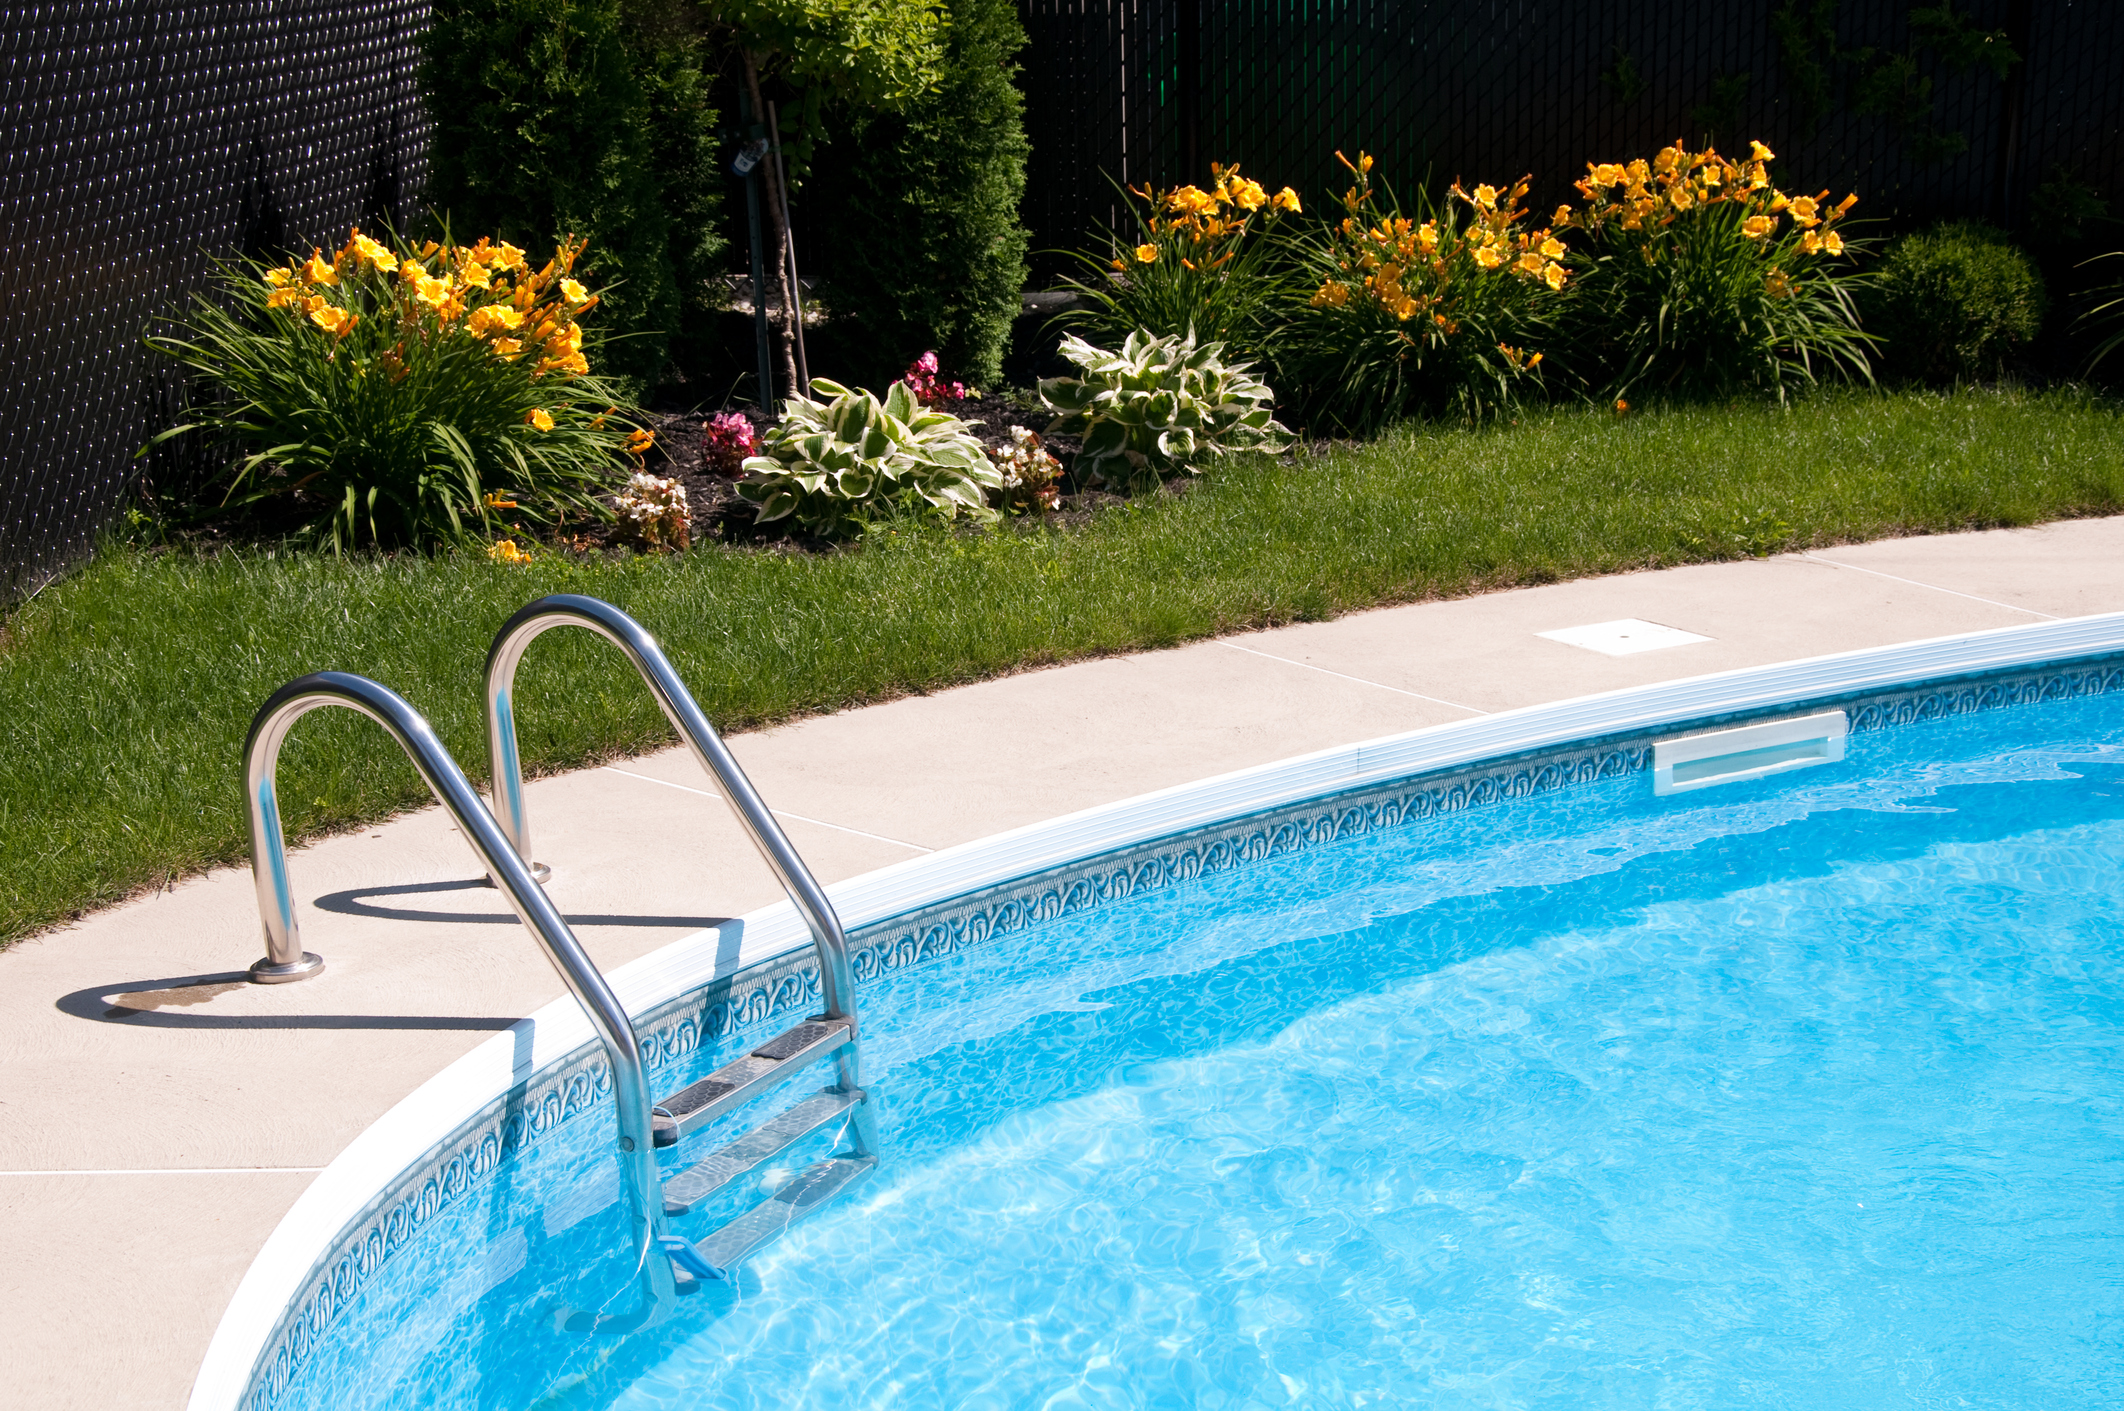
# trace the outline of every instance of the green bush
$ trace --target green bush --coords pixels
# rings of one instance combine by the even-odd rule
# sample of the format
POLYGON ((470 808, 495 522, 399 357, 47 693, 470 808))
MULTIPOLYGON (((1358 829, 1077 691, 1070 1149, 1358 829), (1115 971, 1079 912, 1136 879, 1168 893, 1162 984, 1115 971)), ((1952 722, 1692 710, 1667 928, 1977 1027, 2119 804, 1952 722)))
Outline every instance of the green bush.
POLYGON ((1785 393, 1825 375, 1870 381, 1869 336, 1860 331, 1856 294, 1865 281, 1847 262, 1860 249, 1836 228, 1857 198, 1830 207, 1814 196, 1787 197, 1772 184, 1768 167, 1774 155, 1759 142, 1737 163, 1710 149, 1691 153, 1679 141, 1648 160, 1592 165, 1577 187, 1588 203, 1577 212, 1558 211, 1558 226, 1568 228, 1573 278, 1559 354, 1568 351, 1572 368, 1585 387, 1609 395, 1725 396, 1746 390, 1785 393))
POLYGON ((1127 238, 1109 230, 1099 251, 1073 253, 1084 277, 1059 283, 1079 296, 1080 306, 1064 315, 1062 321, 1100 342, 1117 343, 1140 331, 1159 338, 1191 336, 1232 345, 1249 357, 1260 354, 1282 272, 1280 254, 1269 233, 1283 213, 1301 211, 1299 196, 1288 186, 1274 196, 1237 169, 1212 163, 1209 187, 1122 189, 1136 226, 1127 238))
POLYGON ((1467 193, 1457 183, 1438 204, 1422 198, 1405 214, 1391 191, 1374 192, 1370 157, 1361 153, 1355 164, 1343 159, 1355 180, 1343 197, 1344 218, 1285 239, 1295 276, 1286 286, 1270 344, 1277 376, 1305 424, 1364 435, 1409 414, 1451 411, 1469 421, 1484 420, 1542 388, 1542 363, 1566 280, 1562 245, 1547 228, 1532 228, 1522 204, 1527 182, 1502 190, 1484 184, 1467 193))
POLYGON ((839 326, 836 342, 860 379, 879 383, 895 376, 925 350, 936 350, 943 365, 977 387, 994 386, 1026 276, 1027 234, 1018 220, 1028 151, 1020 96, 1011 79, 1026 36, 1011 0, 960 0, 951 7, 940 82, 895 111, 872 110, 857 115, 829 150, 803 196, 831 260, 828 307, 839 326))
POLYGON ((880 517, 907 511, 950 519, 962 514, 982 522, 998 517, 987 501, 987 491, 1003 489, 1003 478, 980 443, 968 433, 966 423, 946 413, 922 408, 905 382, 893 382, 883 402, 870 392, 814 377, 813 389, 831 399, 824 403, 798 395, 785 401, 782 421, 768 433, 760 455, 746 459, 737 493, 754 507, 759 524, 789 518, 811 532, 831 537, 853 532, 880 517))
POLYGON ((552 524, 562 517, 611 518, 597 496, 623 475, 623 454, 645 443, 615 408, 624 399, 591 371, 579 318, 601 301, 569 275, 579 247, 565 248, 540 269, 511 245, 392 247, 356 232, 338 253, 274 266, 244 262, 225 266, 218 299, 198 296, 176 334, 148 340, 199 377, 197 417, 156 440, 196 431, 240 455, 229 478, 230 503, 285 503, 304 532, 336 549, 359 544, 434 546, 492 532, 504 518, 552 524))
POLYGON ((610 369, 642 386, 659 378, 673 334, 695 332, 709 310, 723 246, 714 221, 720 183, 712 176, 714 113, 707 105, 695 41, 677 15, 615 0, 439 0, 427 38, 422 81, 434 125, 429 200, 459 228, 484 230, 536 249, 573 234, 591 241, 590 271, 609 287, 610 369))
POLYGON ((1097 348, 1074 336, 1065 336, 1060 354, 1085 370, 1081 378, 1053 378, 1040 383, 1041 398, 1059 414, 1048 432, 1081 436, 1083 445, 1073 465, 1076 474, 1134 494, 1154 490, 1168 477, 1193 474, 1209 459, 1238 450, 1280 451, 1289 445, 1287 429, 1271 419, 1274 393, 1243 364, 1224 365, 1222 343, 1197 344, 1192 336, 1155 338, 1140 331, 1130 336, 1119 353, 1097 348))
POLYGON ((1950 222, 1894 240, 1886 250, 1874 285, 1863 301, 1866 330, 1883 340, 1885 365, 1902 376, 1938 384, 1998 376, 2014 347, 2031 339, 2039 332, 2047 305, 2043 280, 2031 261, 2001 231, 1977 222, 1950 222))

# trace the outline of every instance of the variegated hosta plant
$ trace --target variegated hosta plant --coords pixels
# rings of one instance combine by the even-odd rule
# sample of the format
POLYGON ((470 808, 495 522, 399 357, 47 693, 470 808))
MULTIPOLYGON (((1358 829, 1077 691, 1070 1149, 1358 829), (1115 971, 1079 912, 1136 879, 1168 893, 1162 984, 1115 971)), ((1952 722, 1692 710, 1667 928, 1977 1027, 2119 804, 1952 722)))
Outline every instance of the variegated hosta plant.
POLYGON ((922 407, 904 382, 896 382, 882 401, 870 392, 814 377, 811 388, 831 400, 822 402, 798 395, 787 400, 782 422, 765 436, 761 455, 745 459, 737 493, 755 507, 757 523, 790 518, 812 532, 830 536, 854 531, 883 511, 925 508, 949 518, 964 514, 981 521, 996 518, 985 492, 1003 487, 1001 474, 960 418, 922 407))
POLYGON ((1060 353, 1085 370, 1082 377, 1044 380, 1039 389, 1045 403, 1061 414, 1049 427, 1049 434, 1080 434, 1083 443, 1075 462, 1076 474, 1134 494, 1154 489, 1168 477, 1194 473, 1204 460, 1238 450, 1282 451, 1289 445, 1289 431, 1272 419, 1273 393, 1267 384, 1249 373, 1247 364, 1224 364, 1222 342, 1197 344, 1193 335, 1153 338, 1141 331, 1130 335, 1119 353, 1101 349, 1073 336, 1066 337, 1060 353))

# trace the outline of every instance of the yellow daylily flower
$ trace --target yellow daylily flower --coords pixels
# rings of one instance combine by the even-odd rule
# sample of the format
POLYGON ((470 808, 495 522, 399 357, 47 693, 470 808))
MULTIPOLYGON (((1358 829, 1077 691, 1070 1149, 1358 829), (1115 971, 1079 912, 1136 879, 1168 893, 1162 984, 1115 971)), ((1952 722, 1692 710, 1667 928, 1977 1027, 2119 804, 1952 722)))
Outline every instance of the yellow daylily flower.
POLYGON ((561 280, 560 288, 563 297, 569 304, 581 304, 588 298, 588 291, 582 284, 571 278, 561 280))
POLYGON ((1775 218, 1767 215, 1755 215, 1745 219, 1742 224, 1743 234, 1751 239, 1761 239, 1769 235, 1776 225, 1775 218))
MULTIPOLYGON (((1552 262, 1544 267, 1542 278, 1549 288, 1553 291, 1560 290, 1566 279, 1567 271, 1559 264, 1552 262)), ((1537 361, 1541 355, 1536 354, 1537 361)))
POLYGON ((371 263, 378 272, 390 272, 397 263, 396 257, 390 249, 379 242, 360 233, 357 227, 352 234, 350 245, 354 252, 371 263))
POLYGON ((530 556, 520 550, 513 540, 506 539, 498 541, 489 547, 488 554, 491 560, 504 564, 520 564, 530 561, 530 556))
POLYGON ((1766 162, 1774 159, 1774 152, 1758 140, 1751 142, 1751 159, 1757 162, 1766 162))
POLYGON ((1278 209, 1302 214, 1302 207, 1299 196, 1291 187, 1286 186, 1274 197, 1274 206, 1278 209))
POLYGON ((1566 247, 1552 236, 1543 240, 1539 248, 1542 254, 1552 260, 1562 257, 1566 252, 1566 247))
POLYGON ((1478 184, 1474 191, 1473 200, 1478 207, 1487 210, 1494 210, 1498 194, 1496 187, 1486 184, 1478 184))
POLYGON ((1822 243, 1823 249, 1831 255, 1841 255, 1844 251, 1844 242, 1840 234, 1834 231, 1830 231, 1823 236, 1822 243))
POLYGON ((542 432, 553 430, 555 423, 553 418, 544 408, 533 408, 524 418, 525 423, 542 432))
POLYGON ((1144 264, 1154 263, 1159 255, 1158 247, 1154 244, 1145 243, 1135 247, 1134 254, 1137 261, 1144 264))
POLYGON ((313 249, 313 254, 305 265, 303 271, 303 277, 309 283, 330 285, 339 283, 336 270, 333 264, 322 259, 321 253, 313 249))

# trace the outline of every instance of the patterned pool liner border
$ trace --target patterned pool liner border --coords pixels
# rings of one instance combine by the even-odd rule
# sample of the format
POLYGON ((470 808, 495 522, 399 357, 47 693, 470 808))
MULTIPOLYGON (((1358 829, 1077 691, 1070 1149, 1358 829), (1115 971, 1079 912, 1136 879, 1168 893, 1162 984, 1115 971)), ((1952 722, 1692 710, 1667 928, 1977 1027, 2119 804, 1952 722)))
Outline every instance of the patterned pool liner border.
MULTIPOLYGON (((1841 706, 1854 734, 2124 691, 2124 652, 2055 667, 1971 673, 1904 688, 1817 695, 1769 708, 1737 710, 1420 774, 1293 803, 1140 842, 865 924, 851 934, 858 982, 936 960, 1072 915, 1214 873, 1447 814, 1648 770, 1654 741, 1747 721, 1773 720, 1841 706)), ((435 1215, 468 1193, 507 1159, 601 1102, 611 1085, 603 1054, 591 1045, 575 1050, 490 1105, 385 1188, 331 1246, 268 1339, 242 1404, 251 1411, 271 1411, 336 1318, 375 1273, 435 1215)), ((684 1059, 704 1046, 758 1030, 817 1002, 819 973, 806 945, 652 1008, 637 1023, 652 1073, 684 1059)))

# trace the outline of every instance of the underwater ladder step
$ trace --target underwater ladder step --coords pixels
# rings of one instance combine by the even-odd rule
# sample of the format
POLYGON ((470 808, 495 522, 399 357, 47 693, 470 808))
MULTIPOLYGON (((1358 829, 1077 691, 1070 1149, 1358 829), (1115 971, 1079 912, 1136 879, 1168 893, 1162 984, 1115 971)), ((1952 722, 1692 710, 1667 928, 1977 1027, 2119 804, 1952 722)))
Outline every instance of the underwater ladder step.
POLYGON ((654 1142, 659 1147, 670 1145, 792 1076, 801 1069, 852 1042, 849 1022, 843 1019, 816 1019, 803 1022, 657 1104, 653 1110, 654 1142))
POLYGON ((664 1213, 671 1216, 683 1215, 717 1191, 754 1170, 806 1136, 845 1116, 856 1103, 866 1099, 862 1091, 827 1090, 805 1099, 758 1128, 743 1135, 663 1182, 664 1213))
POLYGON ((877 1166, 876 1158, 837 1156, 818 1162, 799 1173, 765 1201, 726 1224, 694 1245, 677 1236, 664 1236, 663 1247, 680 1273, 694 1275, 693 1280, 679 1283, 680 1293, 691 1292, 701 1279, 728 1279, 734 1266, 754 1250, 773 1239, 866 1176, 877 1166))

